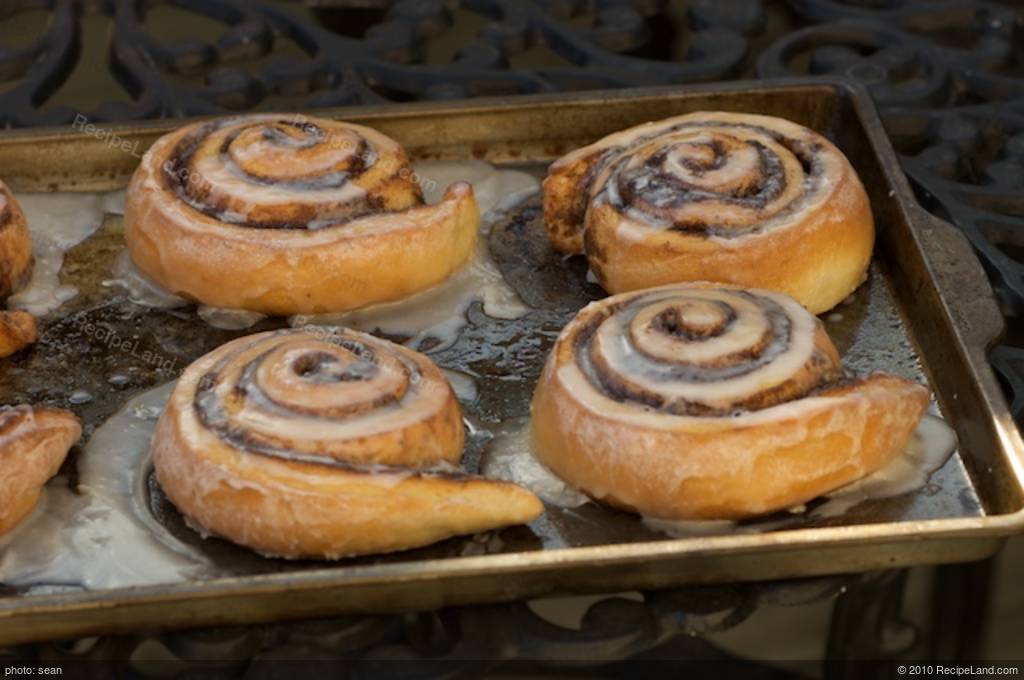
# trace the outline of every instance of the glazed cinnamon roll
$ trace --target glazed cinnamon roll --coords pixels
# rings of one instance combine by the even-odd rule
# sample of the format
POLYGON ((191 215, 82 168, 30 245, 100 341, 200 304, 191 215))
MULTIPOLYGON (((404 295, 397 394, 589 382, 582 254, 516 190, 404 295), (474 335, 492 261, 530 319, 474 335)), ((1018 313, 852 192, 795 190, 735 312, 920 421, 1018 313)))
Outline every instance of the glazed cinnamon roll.
POLYGON ((26 219, 19 205, 6 185, 0 180, 0 300, 4 299, 21 287, 28 279, 31 273, 33 262, 31 236, 26 224, 26 219))
POLYGON ((171 292, 215 307, 242 309, 271 314, 341 312, 380 302, 395 300, 437 284, 461 267, 473 252, 480 215, 469 183, 452 183, 439 204, 426 206, 406 152, 393 140, 370 128, 336 121, 275 115, 252 115, 193 124, 160 138, 144 157, 129 186, 125 215, 126 242, 133 261, 143 273, 171 292))
POLYGON ((182 375, 157 425, 151 448, 157 479, 169 498, 197 527, 268 555, 295 558, 329 558, 400 550, 428 544, 450 536, 487 530, 531 520, 543 510, 538 498, 515 485, 469 476, 458 467, 465 441, 460 410, 451 387, 438 368, 426 356, 389 342, 351 330, 319 328, 314 331, 290 330, 254 334, 225 344, 191 364, 182 375))
POLYGON ((544 183, 544 219, 553 247, 567 253, 585 253, 596 278, 611 294, 677 282, 717 281, 784 292, 815 313, 826 311, 848 296, 865 278, 873 245, 873 220, 867 195, 854 169, 835 145, 811 130, 780 118, 721 112, 697 112, 619 131, 555 161, 544 183))
POLYGON ((531 403, 535 454, 553 471, 597 500, 659 519, 733 519, 759 515, 798 505, 877 470, 896 457, 910 438, 930 400, 927 389, 905 379, 878 373, 862 379, 846 376, 835 349, 819 321, 794 300, 780 293, 715 284, 676 284, 609 297, 585 307, 562 332, 553 349, 531 403))
POLYGON ((81 435, 81 426, 76 416, 66 411, 45 407, 20 405, 0 407, 0 534, 6 533, 28 516, 37 503, 45 483, 58 472, 69 450, 81 435))

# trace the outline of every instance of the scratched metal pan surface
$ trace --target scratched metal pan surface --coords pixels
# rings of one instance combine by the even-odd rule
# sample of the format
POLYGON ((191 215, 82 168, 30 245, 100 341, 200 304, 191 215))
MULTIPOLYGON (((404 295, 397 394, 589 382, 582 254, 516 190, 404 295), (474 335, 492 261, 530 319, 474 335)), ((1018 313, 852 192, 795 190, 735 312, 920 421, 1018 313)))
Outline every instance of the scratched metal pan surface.
MULTIPOLYGON (((535 523, 498 532, 494 540, 466 537, 403 553, 329 563, 268 560, 219 540, 200 540, 154 487, 147 500, 157 526, 207 553, 221 571, 209 579, 154 586, 97 590, 10 587, 0 590, 0 644, 151 628, 229 624, 346 613, 423 609, 561 593, 605 592, 701 583, 797 577, 982 558, 998 550, 1004 538, 1024 528, 1024 447, 985 355, 1003 327, 984 273, 964 239, 952 226, 926 213, 916 202, 866 92, 839 81, 793 80, 774 83, 744 83, 330 111, 327 115, 368 124, 398 139, 419 159, 480 159, 542 175, 556 156, 621 128, 695 110, 730 110, 783 116, 824 133, 849 156, 870 193, 879 236, 870 278, 838 315, 824 319, 842 354, 855 368, 886 370, 930 384, 940 412, 959 434, 959 448, 926 488, 903 496, 863 503, 837 518, 812 520, 796 516, 774 530, 672 538, 645 527, 636 517, 590 504, 574 509, 552 507, 535 523)), ((87 436, 134 394, 174 378, 188 362, 235 336, 285 325, 274 318, 243 332, 216 330, 198 320, 193 310, 171 312, 137 307, 102 284, 123 244, 120 219, 109 216, 100 231, 69 253, 62 276, 81 293, 45 323, 42 343, 2 365, 0 403, 27 401, 66 405, 70 389, 89 389, 97 398, 74 408, 85 420, 87 436), (127 385, 109 386, 107 376, 131 358, 78 336, 85 321, 101 324, 122 336, 155 343, 175 361, 141 363, 127 385)), ((501 321, 470 308, 468 325, 455 345, 430 354, 438 364, 476 377, 477 398, 463 405, 469 417, 494 425, 527 415, 531 392, 555 335, 580 307, 604 294, 587 280, 583 258, 562 259, 546 246, 538 200, 533 198, 492 229, 489 246, 506 279, 532 309, 517 321, 501 321)), ((67 130, 4 133, 0 138, 0 169, 15 191, 100 191, 126 186, 139 152, 178 122, 108 128, 105 137, 67 130)), ((478 465, 483 438, 472 438, 465 462, 471 470, 478 465)), ((73 486, 77 461, 74 451, 61 478, 73 486)))

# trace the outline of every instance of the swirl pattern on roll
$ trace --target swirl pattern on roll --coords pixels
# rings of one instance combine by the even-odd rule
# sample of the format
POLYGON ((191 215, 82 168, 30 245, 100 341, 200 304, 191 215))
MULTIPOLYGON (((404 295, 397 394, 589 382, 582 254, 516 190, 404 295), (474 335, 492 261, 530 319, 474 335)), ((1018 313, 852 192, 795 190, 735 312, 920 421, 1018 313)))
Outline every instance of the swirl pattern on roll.
POLYGON ((598 279, 612 293, 675 282, 713 280, 778 290, 805 301, 803 293, 818 306, 835 303, 838 292, 827 290, 823 296, 811 287, 825 273, 846 296, 863 278, 873 239, 873 224, 864 189, 844 155, 823 136, 786 120, 756 115, 714 112, 690 114, 628 129, 564 156, 552 165, 545 183, 545 223, 554 247, 565 252, 585 252, 598 279), (841 250, 837 260, 820 266, 810 254, 812 246, 828 260, 833 249, 841 250), (807 256, 786 251, 803 243, 807 256), (785 261, 786 267, 766 265, 764 261, 785 261))
POLYGON ((451 388, 441 373, 426 357, 369 335, 343 329, 330 329, 317 334, 286 331, 247 338, 246 342, 225 344, 203 363, 208 366, 198 378, 191 407, 197 420, 206 432, 238 451, 287 461, 370 473, 458 463, 463 447, 463 424, 451 388), (418 446, 403 446, 410 438, 418 441, 418 446))
POLYGON ((723 288, 669 288, 638 294, 584 313, 574 335, 580 367, 594 388, 617 401, 673 415, 723 415, 773 406, 843 379, 840 360, 817 320, 792 299, 780 294, 723 288))
POLYGON ((152 445, 157 478, 170 500, 199 527, 270 555, 289 557, 338 557, 416 547, 445 537, 527 521, 540 512, 538 499, 516 486, 468 475, 459 466, 465 438, 460 410, 452 389, 439 369, 424 355, 372 336, 338 327, 260 333, 227 343, 193 363, 181 377, 158 424, 152 445))
POLYGON ((471 186, 460 181, 451 185, 439 203, 427 205, 408 155, 398 143, 372 128, 338 121, 281 115, 252 115, 193 124, 160 138, 144 157, 129 186, 125 217, 127 246, 138 269, 169 291, 214 307, 247 309, 272 314, 343 312, 369 304, 394 300, 439 283, 466 262, 473 250, 479 217, 471 186))
POLYGON ((906 379, 878 373, 865 377, 848 376, 821 322, 793 299, 776 292, 708 283, 671 285, 616 295, 588 305, 563 329, 547 361, 532 401, 532 430, 537 457, 562 478, 601 501, 658 518, 737 518, 760 514, 802 503, 880 468, 900 452, 928 404, 928 390, 906 379))
POLYGON ((238 226, 273 229, 326 229, 373 212, 404 210, 424 203, 408 156, 396 142, 368 128, 325 120, 300 119, 283 116, 217 120, 199 125, 177 140, 161 170, 165 186, 191 207, 215 219, 238 226))
POLYGON ((820 144, 789 138, 759 126, 742 124, 732 125, 709 121, 705 123, 679 123, 657 136, 632 145, 627 153, 620 153, 600 175, 593 189, 597 200, 606 202, 638 222, 649 227, 708 234, 723 238, 733 238, 747 233, 768 230, 781 223, 781 219, 815 200, 815 194, 821 189, 824 170, 820 144))

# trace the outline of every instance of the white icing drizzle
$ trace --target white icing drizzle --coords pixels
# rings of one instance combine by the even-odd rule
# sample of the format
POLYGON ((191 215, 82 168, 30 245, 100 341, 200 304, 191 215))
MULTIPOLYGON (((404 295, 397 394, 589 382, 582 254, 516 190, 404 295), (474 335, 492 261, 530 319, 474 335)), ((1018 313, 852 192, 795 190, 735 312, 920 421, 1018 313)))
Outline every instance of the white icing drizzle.
POLYGON ((124 290, 130 300, 136 304, 159 309, 170 309, 180 307, 189 304, 188 300, 170 293, 139 271, 132 260, 128 251, 125 249, 120 252, 115 260, 112 270, 113 277, 102 282, 105 287, 118 288, 124 290))
MULTIPOLYGON (((239 338, 223 345, 194 362, 182 375, 171 402, 177 405, 183 439, 198 450, 219 440, 219 434, 205 427, 192 407, 202 379, 211 370, 218 376, 210 400, 218 403, 237 402, 225 427, 286 440, 296 453, 328 456, 337 451, 348 451, 348 441, 402 430, 441 413, 450 397, 445 382, 425 372, 425 359, 384 340, 352 332, 336 330, 325 334, 273 331, 239 338), (334 361, 323 370, 367 371, 361 379, 323 382, 319 384, 296 369, 309 356, 330 356, 334 361), (340 404, 372 404, 382 396, 391 394, 399 395, 395 401, 337 418, 321 413, 340 404), (374 352, 373 368, 359 360, 352 352, 331 340, 358 344, 374 352), (250 362, 258 362, 250 387, 239 396, 239 386, 245 384, 241 373, 250 362), (287 410, 297 404, 307 413, 287 410)), ((351 454, 344 459, 356 463, 361 462, 351 454)))
POLYGON ((565 482, 534 457, 529 417, 504 422, 494 430, 492 440, 488 443, 480 463, 481 473, 486 477, 513 482, 531 491, 548 504, 566 508, 578 507, 590 501, 587 495, 565 482))
MULTIPOLYGON (((796 216, 831 198, 835 180, 843 171, 843 157, 832 145, 811 130, 782 119, 756 115, 714 112, 686 114, 625 129, 567 154, 551 165, 555 172, 600 152, 612 154, 600 167, 589 189, 590 206, 605 202, 622 210, 622 217, 614 233, 625 241, 640 241, 650 236, 652 227, 660 230, 675 222, 713 220, 713 224, 744 226, 752 221, 761 234, 788 227, 796 216), (790 179, 766 205, 745 206, 723 199, 745 189, 750 181, 772 182, 772 177, 761 177, 760 156, 754 145, 776 160, 776 171, 790 179), (777 140, 773 131, 809 147, 816 144, 819 176, 811 182, 793 151, 777 140), (645 174, 653 161, 661 177, 673 177, 682 185, 703 193, 703 200, 672 204, 678 193, 676 189, 655 186, 645 174), (655 210, 625 201, 619 190, 618 181, 632 175, 637 189, 647 193, 643 200, 655 210), (694 171, 693 162, 702 167, 694 171), (785 207, 795 207, 793 214, 785 207)), ((726 247, 734 245, 732 237, 711 234, 707 237, 726 247)))
POLYGON ((477 251, 472 261, 441 284, 397 302, 376 305, 349 313, 308 316, 301 315, 290 318, 291 326, 322 325, 339 326, 409 338, 405 344, 417 348, 427 337, 435 339, 434 351, 452 345, 467 322, 465 312, 474 301, 482 301, 484 314, 498 319, 516 319, 529 311, 505 280, 490 256, 487 239, 491 227, 504 211, 520 202, 539 188, 538 180, 523 172, 497 169, 487 163, 470 161, 423 163, 416 165, 417 173, 424 179, 427 201, 439 198, 439 189, 454 178, 471 182, 482 214, 477 251))
MULTIPOLYGON (((289 187, 276 184, 257 183, 234 168, 225 164, 223 159, 217 156, 207 156, 196 163, 195 172, 214 194, 231 196, 244 204, 259 205, 287 205, 297 200, 297 192, 289 187)), ((346 181, 339 187, 316 190, 306 187, 302 192, 315 194, 317 200, 329 203, 347 204, 357 201, 365 196, 365 190, 354 182, 346 181)), ((258 158, 260 150, 254 149, 251 155, 258 158)), ((244 221, 244 215, 238 215, 235 221, 244 221)))
POLYGON ((684 538, 696 536, 710 536, 734 533, 738 530, 736 521, 729 520, 672 520, 648 517, 642 517, 642 523, 649 529, 677 538, 684 538))
POLYGON ((227 330, 242 330, 250 328, 266 318, 265 314, 244 310, 224 309, 200 305, 197 310, 198 316, 209 325, 215 328, 227 330))
POLYGON ((525 172, 501 169, 483 161, 427 161, 414 164, 416 173, 420 177, 426 203, 435 203, 439 201, 443 193, 444 188, 457 181, 465 181, 472 184, 475 196, 481 215, 497 210, 506 209, 520 202, 539 189, 539 183, 535 178, 525 172))
POLYGON ((468 404, 475 402, 478 396, 479 390, 475 380, 471 375, 458 371, 452 369, 442 368, 442 372, 448 380, 454 391, 458 400, 463 403, 468 404))
POLYGON ((108 214, 122 216, 125 211, 125 207, 127 188, 115 190, 103 194, 103 209, 108 214))
MULTIPOLYGON (((143 157, 141 167, 148 171, 141 185, 143 191, 165 192, 159 177, 164 171, 155 160, 169 155, 182 144, 197 143, 192 161, 173 168, 172 174, 185 190, 184 203, 200 209, 205 200, 214 205, 223 197, 230 197, 234 208, 220 211, 220 220, 227 222, 246 222, 259 212, 259 208, 287 205, 297 201, 318 203, 332 212, 331 217, 341 217, 366 197, 366 190, 356 181, 350 181, 343 175, 336 177, 337 182, 319 183, 302 181, 314 177, 329 177, 337 166, 348 161, 358 161, 368 172, 400 170, 400 147, 393 140, 370 128, 333 121, 317 121, 316 125, 303 117, 263 114, 224 119, 212 125, 194 124, 158 139, 143 157), (200 188, 205 198, 199 201, 195 190, 200 188), (288 180, 300 180, 301 187, 292 186, 288 180), (260 177, 284 182, 263 182, 260 177)), ((185 224, 195 224, 195 217, 177 207, 167 209, 168 213, 182 217, 185 224)), ((326 214, 323 227, 331 220, 326 214)))
MULTIPOLYGON (((614 398, 596 379, 597 370, 604 370, 630 384, 716 408, 730 409, 739 397, 752 396, 794 377, 812 356, 816 319, 795 301, 780 294, 758 290, 741 292, 712 288, 693 288, 671 285, 599 300, 588 305, 562 331, 558 343, 572 342, 586 321, 597 318, 600 322, 590 337, 590 346, 575 359, 554 367, 556 379, 585 407, 607 417, 654 430, 671 430, 683 424, 720 431, 804 416, 836 406, 841 396, 807 396, 757 410, 739 410, 723 415, 692 415, 659 411, 642 403, 614 398), (681 375, 659 382, 648 377, 688 362, 683 355, 714 358, 718 343, 699 343, 661 331, 652 324, 661 312, 678 304, 679 320, 698 325, 712 317, 698 305, 702 300, 723 301, 734 295, 739 303, 748 295, 773 302, 790 321, 789 337, 771 337, 765 349, 765 364, 707 383, 681 375), (617 305, 610 313, 604 309, 611 305, 617 305)), ((754 336, 741 318, 750 313, 755 328, 765 322, 758 310, 746 310, 729 301, 738 316, 734 322, 739 338, 730 330, 715 340, 726 339, 727 349, 743 345, 732 341, 754 336)), ((742 370, 750 360, 741 356, 735 365, 742 370)), ((738 453, 730 458, 744 465, 747 459, 738 453)), ((800 426, 795 426, 789 434, 799 439, 800 426)))
POLYGON ((914 491, 926 485, 932 474, 942 467, 956 448, 957 440, 955 432, 940 418, 926 414, 901 455, 884 468, 860 480, 854 482, 827 495, 828 501, 810 512, 812 517, 835 517, 843 514, 849 509, 868 499, 890 498, 914 491))
POLYGON ((116 205, 116 199, 109 199, 109 194, 61 192, 57 193, 23 193, 16 197, 25 214, 28 228, 32 236, 34 263, 31 279, 23 288, 9 298, 8 306, 13 309, 21 309, 38 316, 52 312, 77 295, 78 288, 60 283, 60 275, 65 253, 88 238, 100 228, 109 201, 116 205))
MULTIPOLYGON (((801 369, 812 356, 817 320, 795 301, 783 295, 766 291, 755 291, 757 297, 775 302, 784 312, 790 321, 789 343, 780 354, 762 366, 728 379, 709 381, 676 379, 669 381, 660 379, 657 374, 673 364, 703 365, 723 361, 757 344, 770 329, 769 320, 757 301, 739 295, 733 290, 702 288, 689 290, 671 287, 662 290, 655 289, 636 297, 623 309, 606 319, 593 334, 593 347, 602 355, 610 370, 651 391, 670 397, 715 406, 727 404, 784 382, 801 369), (658 315, 669 310, 678 310, 688 323, 700 326, 724 323, 724 312, 713 303, 725 303, 736 315, 736 319, 714 342, 690 341, 651 330, 658 315), (635 314, 627 329, 622 329, 622 314, 635 314)), ((781 343, 782 339, 772 337, 772 343, 781 343)))
POLYGON ((149 466, 149 445, 156 419, 173 387, 174 382, 143 392, 131 400, 95 431, 78 461, 79 478, 78 495, 68 488, 66 479, 56 478, 48 485, 37 512, 0 542, 0 582, 10 585, 47 585, 97 589, 179 582, 215 573, 212 566, 200 555, 168 534, 155 520, 145 506, 145 479, 149 466))
MULTIPOLYGON (((290 318, 289 323, 295 327, 314 325, 334 326, 341 325, 355 329, 409 337, 407 344, 415 348, 428 336, 439 342, 433 349, 451 346, 466 323, 465 313, 473 301, 481 300, 485 314, 500 319, 516 319, 529 311, 505 280, 491 258, 487 244, 490 227, 508 209, 539 189, 539 182, 529 174, 520 171, 499 169, 483 161, 447 162, 419 162, 415 167, 428 204, 439 202, 446 186, 458 180, 472 183, 482 218, 476 254, 467 265, 438 286, 396 302, 376 305, 349 313, 316 315, 298 315, 290 318)), ((134 303, 158 308, 170 308, 188 305, 188 301, 165 290, 138 271, 125 250, 116 260, 111 278, 103 284, 123 288, 134 303)), ((263 318, 250 312, 199 307, 199 317, 214 327, 232 330, 249 328, 263 318)))

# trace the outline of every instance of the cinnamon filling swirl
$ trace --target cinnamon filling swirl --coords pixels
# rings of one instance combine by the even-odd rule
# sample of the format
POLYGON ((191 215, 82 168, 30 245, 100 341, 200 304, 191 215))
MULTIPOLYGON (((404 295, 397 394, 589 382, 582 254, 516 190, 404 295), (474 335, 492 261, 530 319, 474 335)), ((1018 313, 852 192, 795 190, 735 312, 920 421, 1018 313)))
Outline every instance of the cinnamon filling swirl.
POLYGON ((200 125, 176 143, 161 171, 166 187, 192 208, 208 216, 233 225, 261 229, 299 229, 324 228, 387 209, 398 210, 424 204, 419 186, 409 179, 414 175, 408 158, 395 143, 382 144, 382 149, 353 129, 329 123, 319 124, 279 118, 239 127, 231 118, 200 125), (401 195, 387 199, 366 188, 364 179, 380 163, 384 176, 374 178, 374 183, 391 185, 390 190, 401 195), (298 206, 264 203, 256 193, 263 186, 270 200, 272 191, 301 196, 304 202, 298 206))
POLYGON ((603 201, 628 217, 650 227, 727 238, 733 238, 771 228, 776 222, 803 209, 817 199, 823 172, 820 145, 806 143, 761 126, 712 120, 676 124, 656 135, 643 137, 627 145, 616 147, 602 172, 595 173, 593 185, 580 187, 596 201, 603 201))
POLYGON ((344 312, 375 303, 396 300, 438 284, 467 262, 475 244, 479 215, 471 186, 460 181, 450 185, 439 203, 427 205, 407 153, 397 142, 371 128, 337 121, 273 115, 252 115, 197 123, 160 138, 147 152, 128 189, 125 217, 126 242, 135 266, 164 289, 212 307, 282 315, 344 312))
MULTIPOLYGON (((408 465, 391 464, 382 451, 366 451, 353 459, 351 448, 355 442, 363 449, 378 430, 414 425, 450 411, 449 389, 438 372, 418 358, 382 340, 344 329, 327 328, 308 335, 289 330, 257 336, 258 340, 221 352, 218 360, 198 377, 192 402, 193 413, 206 432, 241 452, 283 460, 357 472, 409 472, 408 465)), ((461 421, 448 417, 445 435, 461 441, 461 421)), ((440 456, 418 462, 428 465, 450 462, 450 457, 440 456)), ((455 476, 454 471, 433 471, 455 476)))
POLYGON ((544 186, 544 223, 553 247, 567 253, 585 253, 598 282, 613 293, 690 281, 716 281, 788 293, 817 314, 833 306, 864 281, 873 243, 873 223, 866 194, 849 162, 835 146, 814 131, 782 119, 750 114, 712 112, 688 114, 623 130, 564 156, 551 165, 544 186))
POLYGON ((822 324, 796 301, 780 293, 708 283, 670 285, 611 297, 587 306, 566 326, 553 348, 533 397, 531 428, 537 458, 567 482, 599 500, 652 517, 674 519, 747 517, 802 503, 877 470, 895 457, 909 438, 928 403, 928 390, 905 379, 881 374, 848 378, 822 324))
POLYGON ((842 380, 843 370, 833 347, 814 341, 821 325, 793 301, 771 293, 725 289, 697 288, 688 290, 664 290, 626 297, 591 314, 574 334, 575 353, 581 369, 592 385, 610 398, 675 415, 726 415, 735 411, 764 409, 842 380))
POLYGON ((513 485, 467 474, 459 466, 465 439, 461 414, 454 392, 439 368, 423 355, 375 337, 347 329, 322 327, 261 333, 229 342, 191 364, 180 378, 157 424, 151 447, 157 479, 171 501, 198 527, 268 554, 287 557, 337 557, 418 547, 452 535, 492 529, 533 519, 542 509, 535 496, 513 485))

